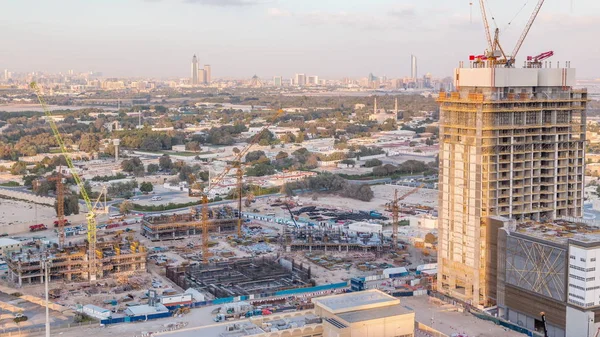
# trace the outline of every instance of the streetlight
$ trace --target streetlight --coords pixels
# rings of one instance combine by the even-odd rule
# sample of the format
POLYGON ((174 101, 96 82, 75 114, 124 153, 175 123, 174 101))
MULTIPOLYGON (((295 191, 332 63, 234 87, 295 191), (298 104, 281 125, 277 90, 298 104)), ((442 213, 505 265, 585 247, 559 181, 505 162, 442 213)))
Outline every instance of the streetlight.
POLYGON ((49 292, 48 288, 49 280, 48 282, 49 274, 48 270, 51 265, 51 260, 50 262, 47 249, 42 257, 41 263, 44 270, 45 292, 45 319, 46 317, 45 326, 45 336, 50 337, 50 330, 49 309, 49 292))

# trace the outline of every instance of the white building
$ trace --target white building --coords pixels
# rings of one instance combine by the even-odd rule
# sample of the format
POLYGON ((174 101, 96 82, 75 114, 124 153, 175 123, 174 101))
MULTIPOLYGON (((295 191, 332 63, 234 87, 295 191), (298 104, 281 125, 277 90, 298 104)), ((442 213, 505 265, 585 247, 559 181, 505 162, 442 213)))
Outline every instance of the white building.
POLYGON ((437 217, 427 214, 423 214, 418 216, 413 216, 409 218, 410 226, 425 229, 431 229, 429 230, 437 229, 437 217))

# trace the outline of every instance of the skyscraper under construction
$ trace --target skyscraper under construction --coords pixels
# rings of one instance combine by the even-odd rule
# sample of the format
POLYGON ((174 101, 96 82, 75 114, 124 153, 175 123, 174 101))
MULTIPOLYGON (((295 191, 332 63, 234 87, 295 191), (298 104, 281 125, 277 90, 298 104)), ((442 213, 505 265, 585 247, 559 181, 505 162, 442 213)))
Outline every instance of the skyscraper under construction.
POLYGON ((520 222, 530 220, 550 220, 566 217, 581 217, 583 206, 586 92, 574 90, 575 72, 568 63, 566 68, 544 66, 541 62, 529 61, 524 68, 507 67, 496 62, 478 59, 471 62, 469 67, 461 67, 455 70, 455 92, 440 94, 440 164, 438 244, 438 291, 477 305, 492 304, 495 299, 495 265, 491 260, 497 229, 487 225, 494 216, 503 216, 520 222))

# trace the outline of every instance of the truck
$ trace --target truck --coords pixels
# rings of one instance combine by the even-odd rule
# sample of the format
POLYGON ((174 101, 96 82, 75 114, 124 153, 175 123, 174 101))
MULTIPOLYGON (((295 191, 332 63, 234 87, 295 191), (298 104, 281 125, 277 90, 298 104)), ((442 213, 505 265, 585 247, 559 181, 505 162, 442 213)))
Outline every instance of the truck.
POLYGON ((119 223, 110 223, 112 224, 108 224, 106 227, 107 229, 116 228, 120 227, 122 225, 119 223))
MULTIPOLYGON (((66 226, 70 226, 71 224, 67 219, 63 219, 63 224, 66 228, 66 226)), ((54 223, 54 227, 58 227, 59 225, 59 220, 55 220, 54 223)))
POLYGON ((29 226, 31 232, 33 232, 42 231, 47 229, 46 225, 42 224, 36 224, 38 225, 33 225, 29 226))

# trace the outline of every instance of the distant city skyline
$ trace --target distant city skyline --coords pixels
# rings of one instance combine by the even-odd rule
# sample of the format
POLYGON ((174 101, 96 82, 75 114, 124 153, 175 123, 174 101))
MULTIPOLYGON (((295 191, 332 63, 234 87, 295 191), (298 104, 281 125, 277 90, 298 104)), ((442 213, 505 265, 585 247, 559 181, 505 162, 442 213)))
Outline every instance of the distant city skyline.
MULTIPOLYGON (((307 74, 318 74, 323 78, 362 77, 371 72, 393 78, 410 76, 410 54, 418 57, 421 74, 430 73, 435 77, 447 77, 459 61, 466 61, 469 54, 481 54, 485 48, 485 40, 477 2, 472 6, 456 0, 404 1, 381 0, 374 3, 362 0, 299 1, 285 0, 240 0, 218 1, 196 0, 108 0, 100 3, 71 0, 60 0, 61 6, 54 2, 34 0, 28 2, 14 1, 5 3, 0 14, 0 37, 4 43, 0 54, 0 68, 16 73, 36 71, 65 72, 72 68, 75 72, 100 71, 110 77, 154 77, 158 78, 189 77, 189 57, 197 51, 198 61, 208 60, 217 71, 211 75, 218 78, 250 78, 255 74, 264 79, 282 74, 289 77, 301 70, 307 74), (12 13, 28 12, 26 19, 12 13)), ((596 0, 577 0, 571 11, 569 2, 547 2, 526 41, 517 61, 518 66, 528 55, 535 55, 548 50, 556 51, 552 61, 569 61, 577 69, 579 78, 600 77, 600 53, 593 44, 580 41, 594 41, 600 9, 596 0)), ((489 9, 495 18, 490 24, 499 26, 504 49, 511 50, 536 2, 528 2, 522 10, 523 0, 489 0, 489 9)))

